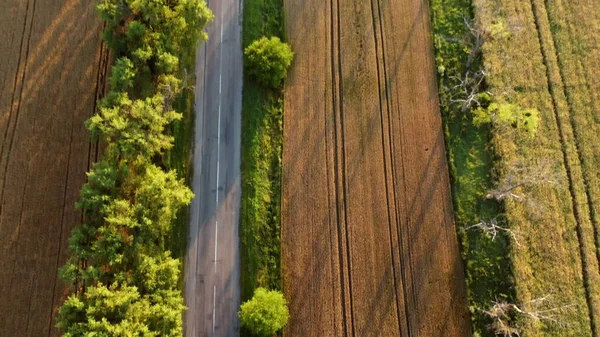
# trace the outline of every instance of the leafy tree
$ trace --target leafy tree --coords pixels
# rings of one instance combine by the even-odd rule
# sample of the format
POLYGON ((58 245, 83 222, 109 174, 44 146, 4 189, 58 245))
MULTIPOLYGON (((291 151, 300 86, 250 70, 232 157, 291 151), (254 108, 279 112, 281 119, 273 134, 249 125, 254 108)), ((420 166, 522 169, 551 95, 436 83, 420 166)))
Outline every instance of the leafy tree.
POLYGON ((172 147, 173 137, 165 133, 166 128, 172 121, 181 119, 181 114, 171 110, 165 112, 164 97, 159 94, 140 100, 131 101, 126 93, 114 107, 100 108, 99 113, 90 118, 86 123, 87 127, 91 130, 94 137, 100 137, 116 148, 119 153, 125 158, 133 158, 139 155, 145 158, 150 158, 172 147))
POLYGON ((263 288, 257 288, 252 299, 246 302, 241 305, 241 310, 238 314, 243 326, 247 327, 252 333, 261 336, 270 336, 274 334, 285 326, 289 318, 289 314, 285 298, 281 292, 277 291, 269 291, 263 288))
POLYGON ((97 7, 102 17, 107 23, 104 37, 116 58, 109 81, 111 90, 98 104, 99 112, 85 123, 95 137, 102 139, 107 144, 104 156, 88 174, 88 180, 82 189, 78 206, 83 212, 85 222, 74 230, 69 241, 70 258, 61 270, 61 277, 79 287, 76 295, 71 296, 61 307, 57 325, 63 329, 66 336, 182 336, 183 297, 177 286, 179 262, 164 251, 164 242, 179 209, 191 201, 192 193, 173 171, 166 172, 154 163, 174 144, 167 127, 182 116, 171 109, 171 103, 182 91, 181 71, 178 56, 207 37, 203 29, 213 16, 203 0, 98 0, 97 7))
MULTIPOLYGON (((184 181, 177 178, 176 172, 173 170, 165 172, 155 165, 151 164, 144 167, 144 172, 133 181, 135 188, 132 192, 131 199, 134 200, 132 207, 137 222, 142 225, 138 235, 140 240, 145 240, 156 244, 160 243, 170 228, 172 223, 176 216, 178 210, 191 202, 193 195, 190 189, 186 187, 184 181)), ((129 186, 124 186, 125 190, 129 186)))
POLYGON ((169 252, 164 252, 154 257, 143 254, 140 255, 139 259, 139 263, 136 267, 134 278, 135 284, 139 285, 140 290, 146 293, 155 293, 164 290, 175 290, 178 283, 179 273, 179 261, 171 257, 169 252))
POLYGON ((94 165, 91 171, 87 173, 87 182, 83 187, 80 193, 80 201, 76 204, 84 213, 84 215, 88 221, 97 222, 103 221, 104 215, 99 211, 103 209, 105 205, 115 198, 118 191, 118 186, 121 182, 124 174, 126 174, 127 169, 127 165, 119 167, 115 160, 108 154, 94 165))
POLYGON ((178 65, 178 56, 182 53, 183 48, 194 48, 198 43, 206 40, 207 36, 203 29, 214 18, 205 1, 191 0, 99 0, 97 8, 102 18, 107 21, 107 27, 104 33, 104 38, 118 56, 128 56, 139 68, 147 67, 153 70, 155 74, 168 73, 174 72, 178 65))
POLYGON ((277 37, 264 37, 253 42, 245 50, 246 62, 245 64, 247 72, 263 85, 275 88, 279 86, 281 82, 287 75, 287 70, 291 64, 294 54, 289 45, 283 42, 277 37))
POLYGON ((182 336, 181 318, 184 307, 179 292, 175 291, 168 293, 157 300, 154 296, 141 294, 136 287, 114 283, 107 287, 102 284, 88 287, 83 295, 79 296, 73 295, 69 297, 60 309, 57 321, 57 326, 63 329, 65 337, 86 336, 113 336, 118 337, 141 336, 146 337, 169 336, 182 336))
POLYGON ((131 60, 126 57, 122 57, 117 59, 112 67, 111 72, 110 83, 112 91, 121 92, 131 89, 133 86, 133 80, 135 76, 135 71, 134 66, 131 60))

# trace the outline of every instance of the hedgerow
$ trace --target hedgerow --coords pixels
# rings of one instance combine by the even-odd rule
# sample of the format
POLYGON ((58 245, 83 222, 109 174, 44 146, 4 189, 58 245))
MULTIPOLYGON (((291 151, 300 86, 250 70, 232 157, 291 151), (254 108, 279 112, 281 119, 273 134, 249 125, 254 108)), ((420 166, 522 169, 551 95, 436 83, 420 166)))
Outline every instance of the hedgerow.
POLYGON ((115 58, 109 82, 111 89, 99 103, 99 112, 85 123, 94 138, 102 140, 106 147, 104 155, 91 169, 77 206, 84 214, 84 222, 74 229, 69 242, 70 258, 61 270, 62 278, 73 285, 75 291, 60 308, 57 323, 66 336, 98 335, 103 336, 182 336, 183 297, 178 287, 179 261, 171 257, 166 240, 179 210, 191 201, 193 194, 174 170, 166 170, 162 157, 174 145, 169 126, 181 118, 181 114, 173 110, 171 103, 181 92, 182 72, 179 65, 179 55, 207 38, 203 30, 213 16, 203 0, 101 0, 96 4, 100 15, 107 23, 103 36, 115 58))

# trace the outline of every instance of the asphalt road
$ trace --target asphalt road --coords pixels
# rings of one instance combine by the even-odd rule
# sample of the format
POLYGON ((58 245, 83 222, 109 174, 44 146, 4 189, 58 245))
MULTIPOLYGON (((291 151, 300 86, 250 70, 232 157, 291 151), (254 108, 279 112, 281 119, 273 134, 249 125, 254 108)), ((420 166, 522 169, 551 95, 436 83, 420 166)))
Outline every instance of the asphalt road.
POLYGON ((239 326, 237 315, 240 303, 240 259, 238 230, 240 195, 240 150, 242 75, 241 26, 241 0, 209 0, 208 4, 216 17, 207 29, 210 39, 199 47, 196 62, 195 111, 196 115, 193 159, 194 169, 192 187, 195 197, 191 204, 188 243, 185 265, 185 304, 188 308, 184 317, 185 336, 239 336, 239 326))

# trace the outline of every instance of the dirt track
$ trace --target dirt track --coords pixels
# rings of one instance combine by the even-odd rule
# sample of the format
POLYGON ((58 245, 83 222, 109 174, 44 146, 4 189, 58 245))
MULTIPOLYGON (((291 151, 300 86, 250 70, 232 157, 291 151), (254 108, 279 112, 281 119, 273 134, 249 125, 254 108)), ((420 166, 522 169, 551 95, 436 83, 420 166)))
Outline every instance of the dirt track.
POLYGON ((283 168, 282 239, 284 290, 290 303, 291 319, 285 334, 291 336, 469 336, 470 324, 466 304, 464 279, 452 216, 447 168, 437 96, 430 29, 428 4, 426 0, 311 0, 307 1, 285 0, 287 36, 296 53, 296 59, 286 83, 283 168))
POLYGON ((65 263, 68 237, 73 226, 81 221, 81 214, 74 208, 90 162, 95 160, 96 152, 95 145, 89 143, 89 133, 85 130, 84 122, 94 112, 96 96, 103 92, 104 73, 108 59, 106 53, 101 53, 100 33, 102 28, 92 1, 9 0, 4 2, 0 16, 0 37, 2 41, 0 69, 0 311, 0 336, 55 336, 59 333, 54 327, 55 310, 64 298, 66 287, 58 278, 58 267, 65 263))

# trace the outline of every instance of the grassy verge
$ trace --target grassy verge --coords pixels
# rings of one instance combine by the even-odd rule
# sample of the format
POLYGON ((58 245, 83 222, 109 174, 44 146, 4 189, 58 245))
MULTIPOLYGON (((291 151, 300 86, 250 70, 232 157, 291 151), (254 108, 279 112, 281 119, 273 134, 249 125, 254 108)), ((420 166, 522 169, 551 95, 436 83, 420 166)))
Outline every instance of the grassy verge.
MULTIPOLYGON (((492 219, 502 212, 502 207, 495 202, 485 200, 484 193, 492 187, 494 167, 494 152, 491 146, 491 133, 488 127, 477 127, 473 124, 469 112, 463 113, 460 108, 450 102, 452 96, 456 94, 455 86, 459 83, 454 77, 464 74, 471 50, 466 43, 468 36, 464 20, 474 17, 471 0, 432 0, 431 4, 437 67, 448 158, 451 174, 451 182, 456 224, 461 244, 461 252, 465 265, 469 305, 475 335, 493 335, 487 328, 491 322, 481 310, 487 309, 491 302, 497 299, 513 300, 514 296, 508 238, 504 236, 494 239, 475 230, 466 228, 484 219, 492 219)), ((472 66, 473 70, 481 66, 481 58, 476 58, 472 66)))
MULTIPOLYGON (((255 288, 260 286, 272 289, 281 289, 280 240, 281 157, 283 140, 282 125, 282 104, 283 94, 280 89, 275 90, 263 88, 244 76, 241 147, 241 186, 242 190, 240 224, 242 301, 251 298, 255 288)), ((265 36, 282 36, 283 26, 282 0, 246 0, 244 4, 243 19, 243 44, 244 48, 256 39, 265 36)))
MULTIPOLYGON (((174 122, 171 129, 174 139, 174 145, 167 155, 166 164, 167 168, 176 170, 178 177, 184 179, 187 186, 190 186, 190 180, 192 172, 190 153, 191 146, 193 141, 194 119, 194 94, 192 89, 183 91, 173 104, 174 109, 183 115, 182 119, 174 122)), ((186 249, 186 239, 188 227, 189 213, 189 207, 185 207, 178 212, 177 217, 169 235, 169 245, 168 249, 172 252, 172 256, 180 261, 180 274, 179 281, 181 290, 183 291, 183 274, 186 249)), ((180 63, 182 68, 189 74, 195 74, 195 57, 196 53, 195 48, 180 56, 180 63)), ((189 80, 193 82, 194 77, 192 75, 189 80)))

